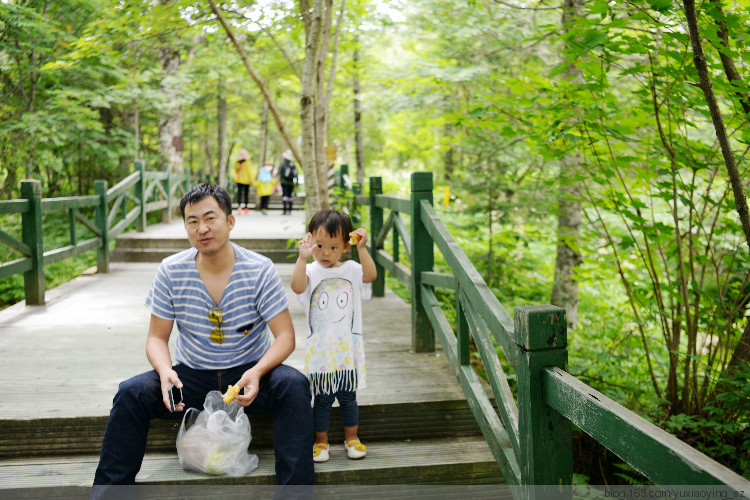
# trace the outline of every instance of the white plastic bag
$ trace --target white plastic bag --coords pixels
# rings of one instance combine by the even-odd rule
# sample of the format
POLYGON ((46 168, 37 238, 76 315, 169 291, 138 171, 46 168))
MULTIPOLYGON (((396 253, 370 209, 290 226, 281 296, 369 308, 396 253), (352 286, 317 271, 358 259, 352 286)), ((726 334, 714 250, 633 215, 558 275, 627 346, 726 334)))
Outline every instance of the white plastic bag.
POLYGON ((248 448, 251 440, 250 423, 242 408, 234 401, 228 405, 223 400, 220 391, 211 391, 206 396, 203 412, 193 408, 188 409, 180 427, 176 443, 179 460, 183 469, 217 475, 242 476, 254 470, 258 464, 258 457, 249 453, 248 448))

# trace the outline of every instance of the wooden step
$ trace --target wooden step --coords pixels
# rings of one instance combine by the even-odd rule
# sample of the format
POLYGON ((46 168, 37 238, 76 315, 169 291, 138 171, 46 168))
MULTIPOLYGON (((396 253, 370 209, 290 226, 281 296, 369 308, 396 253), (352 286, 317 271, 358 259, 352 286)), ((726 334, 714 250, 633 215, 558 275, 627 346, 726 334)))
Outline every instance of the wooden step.
MULTIPOLYGON (((481 432, 465 400, 454 400, 381 405, 360 405, 360 437, 365 441, 376 441, 396 439, 415 439, 481 436, 481 432)), ((28 419, 20 420, 0 420, 0 459, 18 459, 58 455, 76 455, 97 454, 100 448, 107 417, 96 417, 28 419)), ((153 420, 149 434, 148 452, 173 452, 180 421, 153 420)), ((271 446, 273 425, 270 415, 250 415, 253 443, 261 447, 271 446)), ((330 438, 332 442, 344 441, 339 411, 335 407, 331 415, 330 438)))
MULTIPOLYGON (((360 485, 441 484, 503 484, 504 480, 485 441, 480 437, 464 438, 421 439, 367 442, 367 458, 360 460, 348 460, 343 444, 331 441, 330 462, 315 464, 317 485, 352 484, 360 485)), ((0 496, 6 497, 1 491, 13 488, 76 487, 87 487, 91 485, 99 456, 88 455, 54 458, 39 458, 0 461, 0 496)), ((141 470, 137 477, 137 483, 143 485, 275 485, 273 450, 269 447, 258 448, 253 440, 249 451, 259 456, 259 467, 247 476, 236 478, 211 476, 182 470, 176 453, 147 453, 141 470)))

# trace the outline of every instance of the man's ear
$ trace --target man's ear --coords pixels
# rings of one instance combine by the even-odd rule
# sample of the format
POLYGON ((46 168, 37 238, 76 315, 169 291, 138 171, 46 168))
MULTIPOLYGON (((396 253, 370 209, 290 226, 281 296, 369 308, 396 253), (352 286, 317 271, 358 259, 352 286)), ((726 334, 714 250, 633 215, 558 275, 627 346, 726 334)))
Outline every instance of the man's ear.
POLYGON ((233 228, 235 224, 235 218, 233 214, 230 214, 227 216, 228 226, 230 230, 233 229, 233 228))

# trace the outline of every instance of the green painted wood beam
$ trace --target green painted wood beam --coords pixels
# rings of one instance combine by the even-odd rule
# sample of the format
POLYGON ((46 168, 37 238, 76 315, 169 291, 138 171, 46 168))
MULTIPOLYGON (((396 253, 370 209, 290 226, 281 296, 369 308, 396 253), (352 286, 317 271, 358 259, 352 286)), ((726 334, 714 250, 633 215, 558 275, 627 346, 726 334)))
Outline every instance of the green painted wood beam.
POLYGON ((43 211, 59 211, 71 209, 77 209, 97 206, 98 202, 98 197, 94 195, 88 196, 67 197, 57 198, 46 198, 42 199, 41 204, 43 211))
POLYGON ((113 200, 122 194, 126 192, 132 187, 138 183, 140 179, 140 172, 134 172, 107 190, 107 198, 108 202, 113 200))
POLYGON ((17 259, 0 265, 0 279, 4 279, 19 273, 24 273, 30 271, 33 267, 33 263, 31 258, 25 257, 26 258, 17 259))
POLYGON ((376 208, 388 209, 400 213, 410 213, 410 205, 408 199, 401 198, 379 194, 374 197, 376 208))
POLYGON ((28 201, 30 208, 28 212, 22 214, 22 241, 30 250, 29 254, 33 267, 24 273, 24 288, 26 305, 45 305, 45 280, 43 264, 43 236, 42 225, 41 184, 39 180, 27 180, 21 181, 21 196, 28 201))
POLYGON ((30 208, 30 204, 28 200, 22 199, 15 199, 13 200, 6 200, 0 201, 0 215, 13 214, 21 214, 29 212, 30 208))
POLYGON ((430 204, 423 203, 421 207, 426 228, 454 274, 458 282, 477 311, 489 327, 496 341, 509 361, 515 366, 516 346, 511 340, 513 329, 513 321, 496 298, 474 266, 455 240, 430 204))
POLYGON ((99 248, 100 244, 99 238, 94 238, 72 245, 71 245, 48 251, 44 253, 44 266, 49 265, 86 252, 99 248))
POLYGON ((381 249, 373 256, 376 261, 376 264, 389 272, 402 284, 408 289, 411 285, 411 272, 410 268, 400 263, 394 261, 392 257, 384 250, 381 249))
POLYGON ((519 440, 519 412, 513 395, 491 338, 490 333, 481 318, 472 307, 464 293, 460 294, 462 304, 466 311, 467 320, 470 328, 473 333, 473 337, 500 412, 501 418, 513 448, 516 457, 521 456, 519 440))
MULTIPOLYGON (((547 404, 632 466, 657 485, 722 485, 750 487, 750 481, 742 477, 607 397, 559 368, 549 367, 543 369, 542 374, 544 400, 547 404)), ((746 494, 750 488, 744 488, 746 494)))
POLYGON ((446 273, 424 272, 422 274, 422 284, 427 285, 454 290, 457 290, 457 281, 455 276, 446 273))
MULTIPOLYGON (((375 258, 382 247, 378 247, 375 240, 375 236, 380 234, 384 223, 383 218, 384 216, 383 209, 377 206, 376 200, 382 193, 382 179, 379 177, 370 177, 369 182, 370 186, 370 234, 374 236, 370 243, 370 254, 375 258)), ((385 294, 385 271, 382 265, 375 259, 377 276, 372 285, 372 295, 375 297, 383 297, 385 294)))
POLYGON ((422 215, 422 203, 431 207, 433 200, 433 181, 431 172, 412 172, 411 177, 411 190, 410 203, 411 229, 410 238, 412 247, 411 272, 412 345, 414 352, 433 352, 435 347, 434 331, 422 305, 421 295, 422 291, 421 280, 421 272, 432 272, 434 267, 434 243, 426 227, 422 215))
POLYGON ((31 247, 20 241, 15 238, 4 231, 0 230, 0 241, 6 244, 26 257, 31 256, 31 247))

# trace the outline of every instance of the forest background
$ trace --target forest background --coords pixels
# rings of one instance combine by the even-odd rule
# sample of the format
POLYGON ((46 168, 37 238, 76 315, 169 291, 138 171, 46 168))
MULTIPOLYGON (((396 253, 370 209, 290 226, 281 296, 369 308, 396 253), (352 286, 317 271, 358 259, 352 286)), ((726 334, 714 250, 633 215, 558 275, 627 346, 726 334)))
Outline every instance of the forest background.
MULTIPOLYGON (((570 373, 750 479, 750 330, 748 323, 750 225, 746 222, 747 152, 750 145, 749 57, 750 5, 749 1, 591 0, 311 0, 215 1, 159 0, 0 0, 0 199, 18 197, 21 178, 40 179, 44 197, 90 194, 95 179, 107 179, 111 186, 132 171, 134 158, 145 159, 147 168, 208 173, 223 184, 231 183, 231 169, 240 147, 250 150, 253 163, 279 162, 281 151, 291 148, 305 175, 308 210, 332 203, 323 187, 325 146, 336 145, 340 160, 365 187, 367 176, 383 175, 385 193, 407 195, 410 171, 433 171, 440 191, 448 186, 452 200, 439 212, 507 311, 524 304, 554 303, 568 310, 570 373)), ((576 436, 576 480, 593 484, 638 483, 644 479, 578 432, 576 436)), ((92 264, 94 256, 82 256, 51 267, 46 281, 53 286, 92 264)), ((23 299, 20 275, 0 281, 2 307, 23 299)), ((61 220, 45 218, 45 238, 59 238, 61 220)), ((3 231, 18 232, 21 218, 2 216, 3 231)), ((17 257, 5 247, 4 263, 17 257)))

